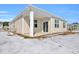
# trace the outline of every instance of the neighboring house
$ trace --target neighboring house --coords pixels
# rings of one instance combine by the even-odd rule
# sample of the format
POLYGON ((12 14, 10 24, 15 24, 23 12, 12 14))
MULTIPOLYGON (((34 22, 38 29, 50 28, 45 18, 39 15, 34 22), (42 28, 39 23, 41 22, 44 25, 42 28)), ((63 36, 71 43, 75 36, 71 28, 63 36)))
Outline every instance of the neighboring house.
POLYGON ((69 30, 70 29, 71 30, 79 30, 79 23, 74 23, 70 24, 69 30))
POLYGON ((28 9, 26 9, 20 14, 16 16, 13 20, 13 21, 10 22, 10 31, 13 32, 21 34, 28 36, 32 36, 31 37, 43 35, 49 34, 62 32, 66 32, 67 30, 67 22, 61 18, 50 13, 37 7, 29 5, 27 8, 28 9))
POLYGON ((4 29, 3 28, 3 22, 0 22, 0 30, 4 29))

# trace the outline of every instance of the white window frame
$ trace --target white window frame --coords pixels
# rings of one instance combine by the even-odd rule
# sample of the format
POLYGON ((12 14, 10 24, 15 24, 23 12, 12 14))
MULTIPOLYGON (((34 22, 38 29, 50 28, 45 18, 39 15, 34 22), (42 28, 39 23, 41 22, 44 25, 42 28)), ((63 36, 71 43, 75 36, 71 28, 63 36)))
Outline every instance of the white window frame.
POLYGON ((55 19, 55 28, 59 28, 59 20, 57 19, 55 19))

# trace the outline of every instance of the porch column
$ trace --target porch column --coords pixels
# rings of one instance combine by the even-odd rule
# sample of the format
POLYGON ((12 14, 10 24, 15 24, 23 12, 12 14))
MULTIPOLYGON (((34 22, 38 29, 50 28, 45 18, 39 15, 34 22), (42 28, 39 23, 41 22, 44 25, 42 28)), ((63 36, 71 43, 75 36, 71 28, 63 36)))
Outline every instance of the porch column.
POLYGON ((34 12, 32 11, 30 11, 30 36, 33 37, 34 29, 34 12))
POLYGON ((51 24, 50 22, 51 28, 51 32, 52 34, 53 22, 53 18, 52 17, 50 18, 51 24))

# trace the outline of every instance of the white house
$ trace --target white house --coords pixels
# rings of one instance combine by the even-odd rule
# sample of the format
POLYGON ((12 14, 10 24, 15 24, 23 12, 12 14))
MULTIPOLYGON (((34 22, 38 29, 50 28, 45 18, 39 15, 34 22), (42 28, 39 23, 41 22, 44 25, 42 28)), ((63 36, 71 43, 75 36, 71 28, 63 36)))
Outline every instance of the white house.
POLYGON ((22 12, 13 19, 14 20, 10 22, 10 31, 13 32, 21 34, 28 36, 34 37, 37 36, 49 34, 62 32, 66 32, 67 30, 67 23, 63 18, 56 16, 51 13, 47 12, 47 11, 31 5, 29 6, 22 12))

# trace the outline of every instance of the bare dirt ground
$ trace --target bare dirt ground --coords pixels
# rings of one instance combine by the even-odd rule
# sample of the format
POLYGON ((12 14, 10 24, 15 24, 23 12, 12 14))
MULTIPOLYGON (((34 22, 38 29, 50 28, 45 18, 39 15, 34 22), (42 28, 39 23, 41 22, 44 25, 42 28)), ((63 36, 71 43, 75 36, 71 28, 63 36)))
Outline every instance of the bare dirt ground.
POLYGON ((24 39, 24 38, 17 35, 10 36, 9 37, 7 32, 6 32, 0 32, 0 54, 78 54, 79 52, 79 34, 64 35, 54 36, 53 36, 49 38, 43 38, 42 40, 36 39, 28 39, 30 38, 24 39))

